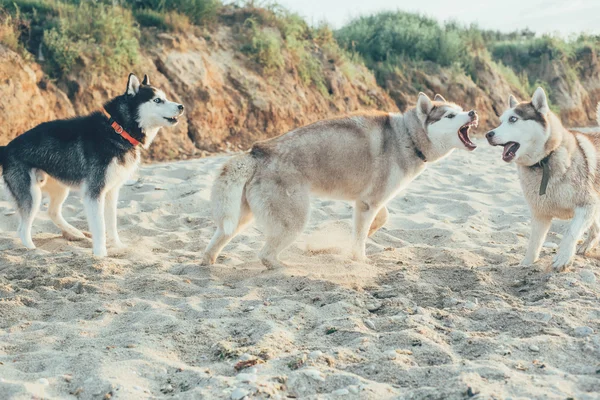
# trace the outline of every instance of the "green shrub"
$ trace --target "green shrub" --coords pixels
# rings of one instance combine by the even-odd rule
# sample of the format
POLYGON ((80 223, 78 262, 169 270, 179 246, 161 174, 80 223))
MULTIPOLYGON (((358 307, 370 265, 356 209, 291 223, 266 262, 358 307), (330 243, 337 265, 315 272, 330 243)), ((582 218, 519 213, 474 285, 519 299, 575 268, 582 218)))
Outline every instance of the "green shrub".
POLYGON ((134 17, 141 27, 155 27, 159 29, 178 32, 185 32, 190 29, 191 23, 187 16, 172 11, 165 13, 147 9, 139 9, 133 11, 134 17))
POLYGON ((392 56, 400 56, 415 60, 431 61, 444 66, 449 66, 456 62, 460 62, 465 53, 465 45, 458 31, 454 29, 444 29, 437 21, 420 15, 402 12, 386 12, 356 19, 338 31, 336 36, 342 46, 349 50, 356 51, 362 55, 368 63, 387 61, 392 56))
POLYGON ((574 48, 560 38, 544 35, 544 36, 523 41, 503 41, 495 43, 491 46, 491 51, 494 58, 503 61, 504 63, 520 70, 527 68, 533 63, 539 63, 541 57, 546 56, 551 60, 568 61, 574 54, 574 48))
POLYGON ((244 23, 248 28, 248 33, 246 36, 246 42, 241 50, 248 53, 255 62, 260 65, 266 74, 272 74, 281 71, 285 65, 285 61, 282 52, 282 42, 278 31, 271 28, 266 28, 259 26, 255 19, 250 18, 244 23))
POLYGON ((4 13, 0 12, 0 43, 6 46, 10 49, 22 55, 22 56, 29 57, 29 53, 25 49, 20 40, 20 34, 18 24, 19 19, 13 17, 9 14, 4 13))
POLYGON ((53 28, 49 31, 44 32, 44 43, 48 51, 48 61, 51 74, 56 77, 69 72, 75 65, 81 51, 83 47, 81 42, 73 42, 64 31, 53 28))
POLYGON ((12 14, 17 13, 22 13, 26 14, 35 13, 47 16, 54 16, 58 14, 58 10, 66 5, 56 0, 0 0, 0 9, 3 9, 12 14))
POLYGON ((73 69, 78 58, 86 58, 90 61, 87 69, 91 72, 101 71, 118 73, 130 67, 137 62, 139 54, 138 30, 135 25, 131 12, 119 7, 106 6, 102 4, 95 5, 82 2, 79 6, 62 8, 59 13, 58 26, 45 32, 43 42, 46 47, 50 74, 58 78, 73 69))
POLYGON ((139 10, 134 10, 133 14, 137 22, 143 27, 155 27, 164 30, 170 29, 169 25, 166 20, 165 14, 151 9, 137 9, 139 10))
POLYGON ((135 10, 153 10, 159 13, 164 14, 171 12, 176 12, 185 15, 195 24, 199 25, 214 20, 222 3, 218 0, 137 0, 132 2, 125 2, 124 6, 128 5, 135 10))
POLYGON ((319 58, 314 53, 312 48, 311 48, 305 43, 296 39, 291 39, 286 42, 288 51, 290 52, 292 65, 296 67, 300 80, 306 85, 314 84, 317 89, 323 94, 327 94, 323 72, 323 66, 319 58))

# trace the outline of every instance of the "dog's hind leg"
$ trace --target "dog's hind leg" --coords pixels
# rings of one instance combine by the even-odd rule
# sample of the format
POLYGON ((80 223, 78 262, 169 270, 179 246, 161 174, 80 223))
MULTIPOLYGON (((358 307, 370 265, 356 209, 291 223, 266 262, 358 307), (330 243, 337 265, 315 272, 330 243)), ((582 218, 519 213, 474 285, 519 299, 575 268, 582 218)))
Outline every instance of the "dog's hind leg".
POLYGON ((106 228, 104 214, 106 193, 96 188, 84 184, 83 197, 84 208, 86 213, 90 231, 92 235, 93 251, 94 256, 103 257, 107 256, 106 241, 106 228))
POLYGON ((389 214, 388 210, 385 206, 380 209, 372 223, 369 229, 368 235, 369 237, 371 236, 377 231, 387 222, 389 214))
POLYGON ((251 188, 248 195, 248 201, 257 221, 264 231, 266 238, 266 243, 259 253, 259 260, 269 269, 285 268, 285 264, 279 261, 279 254, 292 243, 303 230, 308 219, 310 203, 309 198, 309 189, 301 185, 287 187, 279 177, 270 179, 263 177, 262 181, 267 182, 251 188))
POLYGON ((116 248, 125 248, 124 244, 120 240, 117 228, 117 213, 118 199, 120 187, 116 187, 108 191, 106 195, 106 222, 107 234, 110 245, 116 248))
POLYGON ((565 270, 568 265, 570 264, 575 253, 576 245, 582 234, 594 223, 594 219, 596 214, 594 206, 587 206, 585 207, 579 207, 575 208, 574 215, 567 229, 559 246, 558 252, 554 258, 552 266, 555 271, 559 272, 565 270))
POLYGON ((600 239, 600 223, 598 220, 598 215, 595 220, 592 224, 588 233, 586 240, 578 247, 577 254, 584 255, 593 249, 598 243, 600 239))
POLYGON ((230 241, 234 237, 239 233, 252 221, 253 217, 252 212, 251 212, 247 203, 243 201, 240 217, 240 221, 237 228, 233 234, 234 235, 226 235, 221 228, 217 228, 217 229, 206 249, 202 260, 201 265, 211 265, 215 263, 218 256, 221 251, 230 241))
POLYGON ((11 188, 17 184, 21 189, 16 191, 16 193, 11 191, 17 203, 20 217, 20 221, 18 229, 19 236, 24 246, 29 249, 34 249, 36 248, 32 240, 31 233, 32 225, 36 215, 39 210, 42 198, 42 194, 35 170, 30 170, 29 172, 15 173, 11 174, 11 188), (15 182, 18 178, 19 182, 15 182))
POLYGON ((63 185, 49 176, 46 183, 42 189, 49 197, 50 201, 48 211, 49 217, 59 229, 61 229, 63 237, 68 240, 73 241, 84 240, 86 237, 82 232, 67 222, 62 215, 62 207, 69 194, 69 188, 63 185))
POLYGON ((352 252, 353 258, 357 261, 365 261, 366 259, 365 249, 367 236, 370 228, 375 222, 376 216, 378 216, 380 211, 379 207, 375 207, 361 200, 358 200, 355 205, 354 212, 353 244, 352 252))

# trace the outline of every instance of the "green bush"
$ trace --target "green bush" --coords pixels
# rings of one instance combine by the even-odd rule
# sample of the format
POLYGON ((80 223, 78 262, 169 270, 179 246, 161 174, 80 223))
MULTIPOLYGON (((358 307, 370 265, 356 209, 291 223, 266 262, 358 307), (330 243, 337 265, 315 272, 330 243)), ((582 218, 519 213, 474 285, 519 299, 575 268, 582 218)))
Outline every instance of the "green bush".
POLYGON ((568 62, 575 55, 575 47, 561 38, 545 35, 541 37, 522 41, 504 41, 495 43, 491 47, 493 57, 500 60, 517 69, 524 69, 528 67, 533 63, 539 63, 541 57, 546 56, 551 60, 558 60, 568 62))
POLYGON ((187 16, 171 11, 166 13, 148 9, 139 9, 133 11, 134 17, 141 27, 155 27, 161 30, 165 30, 179 32, 184 32, 189 31, 191 27, 191 23, 187 16))
POLYGON ((134 17, 141 27, 156 27, 162 30, 169 30, 170 27, 166 20, 166 14, 150 9, 138 9, 133 12, 134 17))
POLYGON ((168 12, 176 12, 185 15, 194 23, 200 25, 215 19, 221 4, 220 0, 137 0, 129 2, 125 2, 124 6, 128 5, 135 10, 153 10, 164 15, 168 12))
POLYGON ((20 34, 18 24, 19 18, 12 17, 10 14, 0 12, 0 43, 6 46, 10 49, 22 55, 22 56, 29 57, 30 55, 25 49, 20 40, 20 34))
POLYGON ((414 60, 432 61, 442 66, 449 66, 456 62, 462 62, 466 51, 465 44, 457 30, 444 28, 437 21, 420 15, 402 12, 386 12, 356 19, 338 31, 336 36, 341 45, 347 49, 361 54, 368 63, 387 62, 391 56, 399 56, 414 60))
POLYGON ((246 42, 241 50, 248 53, 255 62, 260 65, 266 74, 272 74, 281 71, 285 65, 285 61, 282 52, 282 41, 279 33, 276 29, 262 27, 252 18, 248 18, 245 23, 248 29, 246 37, 246 42))
POLYGON ((90 60, 87 69, 91 72, 121 72, 136 63, 139 55, 139 45, 138 38, 139 34, 130 11, 117 7, 107 6, 103 4, 94 5, 89 3, 82 3, 76 6, 63 8, 59 11, 58 27, 50 29, 44 33, 43 43, 46 47, 50 74, 57 77, 69 72, 75 65, 78 58, 90 60))
POLYGON ((57 77, 67 73, 74 67, 81 51, 83 47, 81 42, 73 42, 64 31, 53 28, 49 31, 44 32, 44 43, 48 51, 48 61, 51 75, 57 77))
POLYGON ((57 15, 60 8, 64 7, 66 5, 56 0, 0 0, 0 8, 3 9, 12 14, 21 12, 25 14, 34 13, 49 16, 53 16, 57 15))

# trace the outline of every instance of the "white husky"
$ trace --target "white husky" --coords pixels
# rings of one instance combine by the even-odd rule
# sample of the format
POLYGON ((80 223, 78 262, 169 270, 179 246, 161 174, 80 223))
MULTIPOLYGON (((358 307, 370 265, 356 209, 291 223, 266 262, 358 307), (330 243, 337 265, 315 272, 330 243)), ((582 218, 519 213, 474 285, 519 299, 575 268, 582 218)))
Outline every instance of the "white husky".
POLYGON ((309 213, 309 197, 311 193, 355 202, 353 251, 354 259, 365 260, 365 239, 385 224, 388 214, 385 204, 424 170, 427 163, 441 159, 457 148, 472 150, 476 147, 469 138, 469 128, 477 125, 478 119, 475 111, 464 112, 459 106, 447 102, 439 95, 432 101, 421 92, 416 107, 403 115, 385 113, 363 114, 318 122, 292 131, 279 137, 255 144, 250 152, 233 158, 224 165, 212 189, 213 214, 217 229, 205 252, 203 263, 212 264, 225 245, 255 216, 266 236, 266 244, 258 256, 268 269, 284 267, 278 259, 279 254, 303 231, 309 213))
POLYGON ((530 265, 538 259, 540 250, 553 218, 571 219, 552 264, 555 271, 562 271, 571 263, 576 250, 577 242, 589 227, 589 235, 579 248, 578 253, 583 255, 597 244, 600 237, 599 211, 600 169, 598 153, 600 146, 600 135, 571 132, 564 128, 557 116, 550 111, 546 94, 542 88, 537 88, 531 101, 519 103, 512 95, 509 99, 509 108, 501 117, 501 125, 485 135, 491 145, 504 147, 502 158, 507 162, 514 161, 517 165, 521 186, 532 213, 532 229, 528 249, 521 265, 530 265))

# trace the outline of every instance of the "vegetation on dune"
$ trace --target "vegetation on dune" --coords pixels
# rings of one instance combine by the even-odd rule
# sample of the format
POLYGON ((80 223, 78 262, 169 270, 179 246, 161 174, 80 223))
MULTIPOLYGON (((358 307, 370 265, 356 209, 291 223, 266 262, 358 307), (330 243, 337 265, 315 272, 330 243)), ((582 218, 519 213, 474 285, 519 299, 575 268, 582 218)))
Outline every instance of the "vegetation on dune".
POLYGON ((14 17, 12 15, 2 12, 4 13, 0 13, 0 42, 12 50, 20 54, 29 60, 31 58, 31 54, 27 52, 20 40, 20 20, 18 16, 14 17))
POLYGON ((494 68, 514 87, 525 93, 530 93, 535 86, 550 87, 544 80, 544 72, 539 65, 544 60, 562 62, 567 81, 574 82, 578 77, 580 55, 586 52, 598 53, 600 49, 600 36, 583 35, 566 39, 550 35, 537 36, 529 30, 506 33, 482 30, 475 26, 466 27, 456 23, 441 24, 430 18, 417 14, 402 12, 384 12, 375 15, 359 17, 336 32, 336 38, 345 49, 360 55, 374 72, 379 83, 385 86, 391 75, 424 69, 423 63, 432 63, 436 65, 462 71, 477 84, 477 58, 490 59, 494 68))
POLYGON ((121 1, 122 6, 129 6, 136 10, 152 10, 164 15, 174 12, 187 16, 192 23, 200 25, 215 19, 221 6, 220 0, 136 0, 132 1, 121 1))
POLYGON ((72 7, 64 7, 59 10, 56 26, 44 31, 43 42, 47 51, 48 67, 51 75, 59 76, 73 69, 78 59, 84 59, 85 66, 93 73, 100 71, 111 72, 118 72, 126 69, 137 62, 139 51, 139 43, 137 39, 139 31, 133 23, 131 12, 125 9, 99 4, 82 3, 72 7))
POLYGON ((135 65, 139 57, 139 27, 154 26, 164 30, 183 31, 192 23, 201 24, 214 20, 220 6, 219 0, 147 0, 123 1, 102 0, 93 2, 81 0, 0 0, 0 42, 26 56, 35 55, 52 78, 61 78, 81 65, 87 73, 94 74, 102 72, 122 72, 135 65))
POLYGON ((285 71, 290 71, 296 74, 305 85, 313 85, 326 96, 328 92, 325 81, 324 70, 332 66, 339 67, 346 76, 351 79, 355 76, 357 71, 351 66, 351 62, 346 52, 341 49, 328 26, 311 27, 298 15, 290 12, 280 6, 271 6, 267 8, 258 8, 249 3, 237 12, 244 17, 241 35, 243 44, 241 50, 250 56, 262 69, 265 74, 273 76, 285 71))
POLYGON ((52 78, 60 79, 72 72, 83 71, 92 74, 104 72, 122 72, 135 65, 139 57, 140 47, 140 28, 151 27, 166 31, 189 32, 192 25, 213 26, 233 16, 234 20, 233 26, 241 42, 240 50, 266 75, 272 77, 290 72, 296 75, 303 84, 315 87, 327 96, 328 92, 325 80, 326 68, 338 67, 351 79, 360 71, 340 47, 335 39, 332 31, 327 26, 311 27, 299 16, 273 4, 264 8, 256 7, 253 2, 241 2, 237 5, 224 8, 218 0, 141 0, 127 1, 100 0, 96 1, 72 0, 0 0, 0 42, 28 57, 35 56, 52 78))
POLYGON ((235 5, 223 6, 219 0, 0 0, 0 42, 30 59, 36 58, 52 78, 60 79, 72 72, 84 71, 91 74, 106 72, 120 73, 130 68, 140 59, 140 28, 148 28, 185 33, 195 26, 214 27, 219 23, 231 25, 240 42, 240 50, 247 56, 248 62, 259 68, 264 75, 272 78, 292 72, 305 86, 314 86, 326 96, 329 92, 326 77, 327 70, 338 68, 351 80, 364 70, 364 64, 373 71, 377 81, 384 88, 392 90, 393 82, 409 82, 415 90, 421 90, 423 74, 438 74, 443 68, 457 79, 469 78, 477 85, 483 61, 523 95, 531 93, 535 86, 544 86, 553 98, 547 75, 549 63, 558 63, 568 84, 575 83, 583 72, 582 59, 591 54, 593 60, 600 51, 600 36, 582 35, 566 39, 550 35, 537 36, 528 30, 507 33, 485 30, 452 22, 443 24, 422 15, 403 12, 386 12, 357 18, 335 32, 325 25, 312 27, 303 18, 275 4, 258 7, 253 1, 240 0, 235 5))

